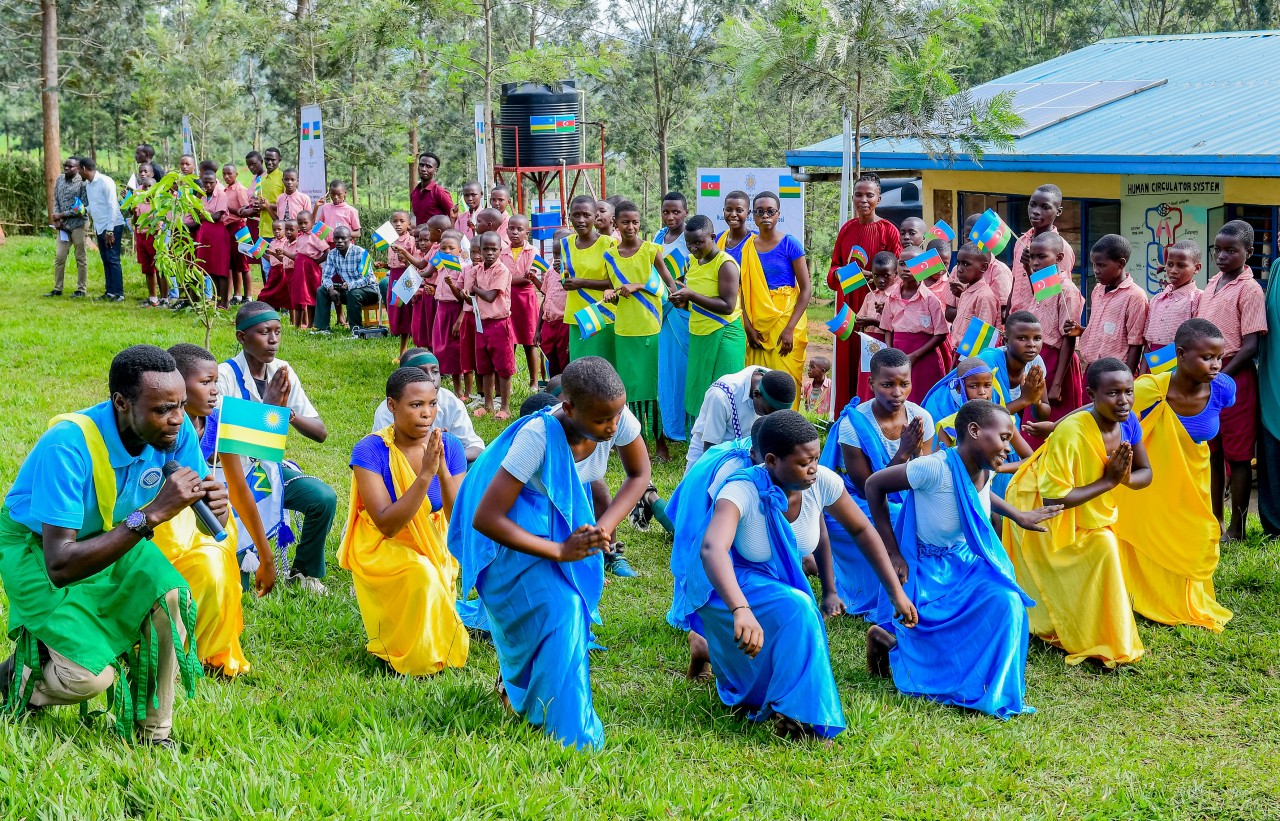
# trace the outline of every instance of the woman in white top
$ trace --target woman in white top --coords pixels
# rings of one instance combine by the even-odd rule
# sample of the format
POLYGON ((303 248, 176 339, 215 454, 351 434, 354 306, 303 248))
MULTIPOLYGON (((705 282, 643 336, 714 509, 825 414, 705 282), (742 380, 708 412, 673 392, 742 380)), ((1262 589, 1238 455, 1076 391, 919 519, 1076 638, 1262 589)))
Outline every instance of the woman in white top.
POLYGON ((1063 510, 1061 504, 1026 512, 1014 509, 991 490, 991 477, 1007 458, 1015 426, 1006 409, 985 400, 971 400, 956 413, 957 446, 875 473, 865 486, 879 533, 891 555, 910 569, 906 589, 919 614, 919 625, 911 631, 873 625, 868 634, 868 665, 872 675, 887 676, 889 667, 900 692, 979 711, 1002 719, 1035 710, 1025 702, 1025 671, 1029 634, 1027 607, 1034 604, 1017 585, 1013 565, 990 523, 993 508, 1014 526, 1044 532, 1041 522, 1063 510), (896 531, 889 521, 887 495, 892 492, 905 492, 907 496, 896 531))
MULTIPOLYGON (((483 453, 464 479, 450 524, 448 544, 460 563, 464 594, 474 586, 493 638, 506 698, 516 712, 567 746, 600 748, 603 744, 603 727, 593 708, 587 652, 592 622, 599 623, 598 605, 605 575, 600 553, 610 544, 615 530, 649 486, 651 465, 638 421, 626 408, 626 393, 614 368, 600 357, 584 357, 571 363, 562 374, 563 404, 517 420, 483 453), (590 484, 604 476, 610 451, 616 447, 627 476, 612 501, 598 517, 592 503, 590 484)), ((465 622, 470 601, 459 605, 465 622)))
POLYGON ((690 626, 707 640, 721 700, 728 706, 750 708, 752 721, 777 717, 776 732, 789 738, 808 734, 830 739, 846 726, 831 666, 822 616, 839 614, 844 607, 835 591, 830 549, 819 549, 815 555, 823 592, 821 613, 801 568, 801 559, 819 548, 822 512, 828 509, 853 535, 897 606, 905 626, 915 625, 915 613, 873 528, 845 491, 838 475, 818 465, 820 448, 816 430, 802 415, 789 410, 772 413, 762 425, 756 445, 764 463, 734 473, 715 493, 716 500, 696 557, 692 553, 697 542, 675 548, 684 551, 683 607, 690 626))

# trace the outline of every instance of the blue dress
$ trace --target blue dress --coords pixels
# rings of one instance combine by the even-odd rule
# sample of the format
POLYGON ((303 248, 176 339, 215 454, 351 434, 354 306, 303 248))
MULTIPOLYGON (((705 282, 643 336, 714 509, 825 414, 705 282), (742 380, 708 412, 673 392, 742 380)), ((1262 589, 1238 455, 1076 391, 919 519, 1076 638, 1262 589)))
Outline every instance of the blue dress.
MULTIPOLYGON (((773 553, 767 562, 751 562, 733 548, 729 549, 737 581, 766 637, 762 651, 753 659, 741 651, 734 640, 733 616, 708 579, 701 561, 686 560, 678 617, 707 639, 719 697, 726 706, 751 708, 750 721, 764 721, 778 713, 812 728, 816 734, 828 738, 838 735, 846 726, 832 668, 822 616, 800 565, 794 533, 785 516, 788 502, 785 493, 773 483, 763 465, 737 471, 723 483, 750 482, 757 488, 773 553)), ((712 516, 710 511, 697 532, 696 541, 685 545, 684 552, 693 552, 689 544, 700 546, 712 516)))
MULTIPOLYGON (((824 512, 832 552, 837 590, 849 614, 855 616, 867 616, 875 611, 879 603, 882 587, 878 577, 852 538, 835 518, 824 512)), ((853 483, 843 463, 838 434, 841 423, 847 418, 857 435, 874 472, 886 468, 891 458, 886 450, 874 422, 863 413, 855 411, 860 402, 855 398, 842 411, 827 438, 819 463, 840 475, 850 495, 866 515, 871 518, 868 502, 853 483)), ((903 494, 893 493, 887 497, 891 519, 897 520, 904 498, 903 494)))
POLYGON ((507 694, 515 711, 566 746, 600 748, 604 743, 603 726, 593 707, 588 658, 591 624, 600 622, 598 607, 604 579, 603 557, 598 553, 576 562, 554 562, 509 549, 480 534, 472 525, 485 491, 495 477, 517 432, 532 420, 546 415, 546 451, 539 477, 548 492, 544 495, 525 485, 508 515, 511 520, 532 534, 557 542, 565 540, 578 527, 595 523, 593 504, 577 474, 574 457, 561 425, 544 412, 517 420, 482 453, 462 483, 448 535, 449 547, 460 563, 463 592, 475 587, 493 639, 507 694))
POLYGON ((976 490, 957 449, 942 451, 955 492, 955 501, 964 539, 952 545, 928 545, 917 539, 917 516, 929 514, 917 508, 917 491, 910 491, 895 532, 910 574, 904 590, 918 610, 919 622, 913 629, 892 625, 898 644, 889 656, 894 683, 901 693, 983 712, 1001 719, 1035 710, 1025 702, 1025 671, 1029 638, 1028 607, 1035 606, 1016 583, 1014 568, 982 508, 976 490))

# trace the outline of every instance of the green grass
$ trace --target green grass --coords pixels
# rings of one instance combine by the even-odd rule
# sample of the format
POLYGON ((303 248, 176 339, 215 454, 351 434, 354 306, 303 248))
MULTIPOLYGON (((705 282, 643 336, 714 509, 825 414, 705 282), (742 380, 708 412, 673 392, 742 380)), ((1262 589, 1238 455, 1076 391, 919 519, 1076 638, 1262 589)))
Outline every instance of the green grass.
MULTIPOLYGON (((501 710, 491 690, 497 667, 492 647, 475 642, 467 667, 421 681, 389 677, 364 651, 365 638, 348 575, 335 565, 336 527, 329 543, 331 597, 318 599, 281 591, 264 600, 246 599, 243 643, 255 671, 233 682, 203 680, 196 699, 178 701, 174 733, 187 747, 181 756, 125 747, 102 722, 85 729, 69 707, 17 722, 0 721, 0 812, 6 818, 350 817, 503 818, 1168 818, 1259 819, 1280 817, 1280 561, 1254 528, 1248 544, 1228 548, 1216 578, 1221 601, 1237 614, 1224 634, 1141 623, 1148 658, 1117 675, 1064 666, 1061 654, 1033 642, 1028 671, 1029 700, 1040 712, 1007 723, 899 696, 888 683, 869 680, 863 671, 864 627, 850 618, 829 625, 833 659, 849 726, 834 748, 780 742, 765 728, 734 719, 707 686, 685 682, 686 641, 663 621, 670 594, 669 546, 657 533, 635 534, 624 524, 621 534, 642 577, 605 588, 599 637, 610 651, 592 657, 595 704, 606 726, 607 746, 600 754, 567 752, 501 710)), ((9 383, 0 393, 0 483, 5 489, 50 416, 104 400, 109 358, 127 344, 202 340, 192 320, 135 306, 143 292, 136 266, 126 267, 129 302, 117 306, 36 298, 51 286, 53 241, 18 237, 0 249, 0 355, 9 383)), ((351 342, 287 332, 282 352, 295 366, 332 433, 324 446, 292 437, 291 454, 339 490, 339 524, 345 516, 350 448, 367 430, 395 350, 393 341, 351 342)), ((683 448, 671 464, 654 466, 659 487, 668 494, 680 476, 683 448)), ((214 351, 222 359, 234 352, 230 327, 215 333, 214 351)), ((91 252, 90 292, 101 292, 101 266, 91 252)), ((481 434, 490 439, 497 428, 485 421, 481 434)))

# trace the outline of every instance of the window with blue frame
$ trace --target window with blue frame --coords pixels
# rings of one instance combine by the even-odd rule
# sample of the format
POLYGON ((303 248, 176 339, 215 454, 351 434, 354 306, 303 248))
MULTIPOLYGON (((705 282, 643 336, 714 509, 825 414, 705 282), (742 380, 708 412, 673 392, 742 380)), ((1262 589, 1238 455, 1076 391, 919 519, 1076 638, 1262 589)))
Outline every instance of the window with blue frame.
POLYGON ((1226 219, 1231 220, 1243 220, 1251 224, 1255 230, 1254 251, 1248 262, 1264 288, 1268 285, 1267 279, 1271 268, 1277 258, 1276 237, 1277 226, 1280 222, 1280 208, 1273 206, 1238 204, 1226 204, 1226 219))

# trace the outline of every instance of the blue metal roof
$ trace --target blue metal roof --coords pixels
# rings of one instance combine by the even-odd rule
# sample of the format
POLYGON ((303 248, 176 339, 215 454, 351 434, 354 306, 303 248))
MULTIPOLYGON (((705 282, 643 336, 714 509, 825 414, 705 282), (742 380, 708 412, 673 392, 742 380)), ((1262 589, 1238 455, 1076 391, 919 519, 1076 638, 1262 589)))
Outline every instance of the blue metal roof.
MULTIPOLYGON (((863 168, 967 170, 1280 177, 1280 30, 1108 39, 995 80, 991 84, 1151 79, 1165 78, 1168 82, 1070 118, 1017 140, 1011 152, 986 151, 980 161, 966 155, 929 157, 918 141, 886 138, 864 141, 861 158, 863 168)), ((842 138, 838 135, 816 144, 787 152, 787 163, 792 166, 840 168, 842 138)), ((982 85, 971 92, 981 97, 982 85)))

